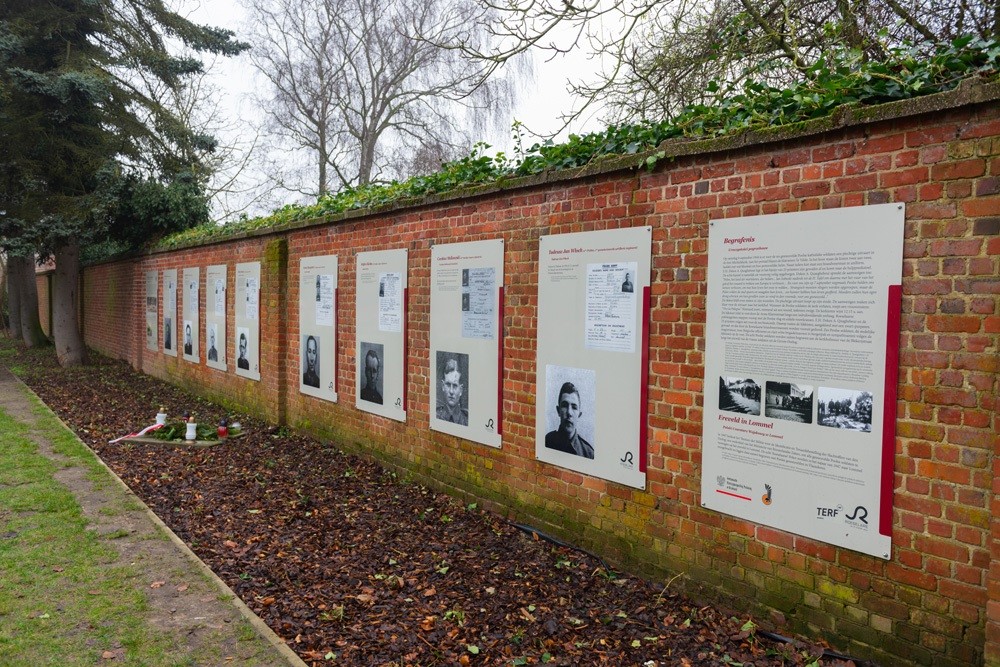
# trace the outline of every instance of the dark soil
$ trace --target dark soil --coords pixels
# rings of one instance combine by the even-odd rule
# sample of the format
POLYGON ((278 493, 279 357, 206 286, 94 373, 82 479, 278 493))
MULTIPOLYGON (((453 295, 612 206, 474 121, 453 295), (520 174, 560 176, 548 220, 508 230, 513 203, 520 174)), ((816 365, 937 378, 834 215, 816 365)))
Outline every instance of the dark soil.
POLYGON ((745 616, 732 616, 715 607, 698 605, 663 586, 607 569, 601 560, 519 529, 501 517, 406 481, 377 463, 340 451, 336 444, 302 436, 242 414, 235 415, 164 382, 134 372, 127 364, 94 357, 90 366, 66 370, 57 368, 52 350, 24 351, 3 339, 1 361, 13 369, 237 594, 311 665, 643 665, 853 665, 825 654, 822 645, 776 641, 745 616), (174 417, 189 409, 200 422, 214 423, 226 416, 242 421, 246 436, 212 448, 198 449, 107 441, 150 424, 160 404, 174 417))

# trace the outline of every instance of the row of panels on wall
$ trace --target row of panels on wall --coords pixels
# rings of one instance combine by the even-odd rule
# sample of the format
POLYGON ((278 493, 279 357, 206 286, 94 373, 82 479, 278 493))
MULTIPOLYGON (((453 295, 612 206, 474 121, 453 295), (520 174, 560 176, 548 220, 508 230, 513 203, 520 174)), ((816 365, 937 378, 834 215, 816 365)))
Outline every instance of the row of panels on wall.
MULTIPOLYGON (((888 205, 712 221, 708 241, 708 287, 701 401, 689 409, 702 410, 701 503, 705 507, 888 559, 891 540, 895 404, 904 206, 888 205)), ((640 489, 646 487, 651 252, 652 227, 540 236, 537 284, 535 450, 538 460, 640 489)), ((430 429, 500 448, 504 433, 503 378, 504 241, 494 240, 433 245, 430 272, 430 429)), ((404 248, 356 254, 354 404, 358 409, 399 421, 407 421, 408 254, 404 248)), ((300 259, 299 320, 300 392, 324 400, 337 402, 338 257, 333 255, 300 259)), ((198 268, 163 271, 163 352, 199 363, 198 268), (180 328, 173 321, 178 280, 184 300, 180 328)), ((259 262, 236 265, 235 326, 236 374, 259 380, 259 262)), ((206 364, 226 371, 226 266, 209 266, 206 272, 206 364)), ((147 273, 147 336, 150 350, 157 349, 157 273, 147 273)), ((691 392, 691 378, 681 377, 658 384, 691 392)))
MULTIPOLYGON (((541 236, 538 293, 538 330, 537 351, 537 456, 540 460, 638 488, 645 488, 647 354, 651 227, 541 236)), ((431 253, 429 366, 433 380, 429 420, 431 429, 499 448, 503 438, 503 364, 504 240, 435 244, 431 253)), ((227 301, 227 265, 215 265, 205 268, 205 322, 199 320, 201 268, 146 273, 146 348, 201 364, 203 343, 206 365, 227 372, 226 343, 229 334, 236 352, 235 374, 260 381, 260 262, 248 262, 235 266, 235 298, 227 301), (227 304, 232 308, 235 331, 227 332, 227 304), (162 300, 162 321, 158 321, 158 295, 162 300)), ((357 252, 355 267, 355 383, 353 399, 357 409, 402 422, 407 420, 408 250, 357 252)), ((338 402, 339 370, 337 365, 339 294, 339 261, 336 255, 301 257, 299 267, 299 392, 323 400, 338 402)))

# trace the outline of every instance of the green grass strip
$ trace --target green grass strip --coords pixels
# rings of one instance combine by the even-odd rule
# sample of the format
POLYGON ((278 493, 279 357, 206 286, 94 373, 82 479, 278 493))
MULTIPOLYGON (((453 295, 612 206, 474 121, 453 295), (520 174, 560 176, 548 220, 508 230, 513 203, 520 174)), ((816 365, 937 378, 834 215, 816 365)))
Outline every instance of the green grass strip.
MULTIPOLYGON (((172 656, 169 636, 155 632, 144 619, 149 608, 145 595, 136 583, 142 575, 137 567, 118 562, 118 552, 87 527, 87 521, 71 492, 53 477, 59 466, 40 454, 27 428, 0 409, 0 665, 93 665, 101 661, 102 653, 119 645, 125 649, 125 665, 168 665, 189 664, 190 656, 172 656)), ((91 478, 103 471, 86 449, 35 400, 40 432, 53 443, 55 451, 87 465, 91 478)))

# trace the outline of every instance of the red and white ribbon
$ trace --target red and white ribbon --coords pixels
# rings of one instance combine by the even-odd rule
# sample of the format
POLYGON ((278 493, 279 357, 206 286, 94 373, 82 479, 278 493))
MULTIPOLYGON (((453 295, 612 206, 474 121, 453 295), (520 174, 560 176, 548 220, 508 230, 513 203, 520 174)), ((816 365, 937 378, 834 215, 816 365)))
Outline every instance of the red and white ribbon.
POLYGON ((113 444, 125 439, 139 437, 161 428, 166 424, 154 424, 137 432, 126 435, 109 441, 109 444, 113 444))

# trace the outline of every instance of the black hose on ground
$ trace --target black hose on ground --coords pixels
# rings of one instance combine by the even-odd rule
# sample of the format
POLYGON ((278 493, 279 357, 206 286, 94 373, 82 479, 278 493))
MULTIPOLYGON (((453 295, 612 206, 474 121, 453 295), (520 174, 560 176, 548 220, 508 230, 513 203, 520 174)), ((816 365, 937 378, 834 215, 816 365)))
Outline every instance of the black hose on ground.
POLYGON ((524 532, 538 537, 548 542, 558 546, 576 551, 597 560, 608 573, 614 573, 614 570, 611 569, 602 558, 582 548, 569 544, 542 532, 530 526, 525 525, 512 522, 506 519, 502 519, 508 524, 524 532))
MULTIPOLYGON (((846 655, 825 648, 819 659, 828 659, 846 661, 852 662, 857 667, 878 667, 875 663, 846 655)), ((792 639, 776 633, 758 629, 754 632, 759 636, 764 637, 778 643, 785 643, 783 644, 793 643, 792 639)))

